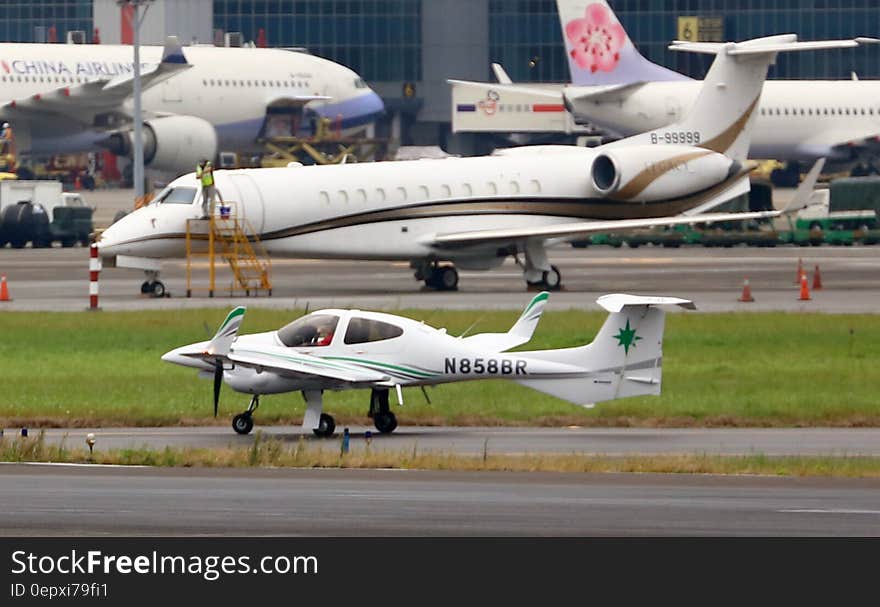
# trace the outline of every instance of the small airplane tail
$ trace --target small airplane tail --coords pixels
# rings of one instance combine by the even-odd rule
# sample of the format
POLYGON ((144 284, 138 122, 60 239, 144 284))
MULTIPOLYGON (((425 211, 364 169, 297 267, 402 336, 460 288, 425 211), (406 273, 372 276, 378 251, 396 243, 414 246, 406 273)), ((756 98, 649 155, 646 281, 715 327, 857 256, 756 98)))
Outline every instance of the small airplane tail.
POLYGON ((467 345, 478 349, 502 352, 528 342, 531 338, 538 324, 549 299, 549 292, 541 292, 533 298, 525 308, 519 318, 509 331, 505 333, 485 333, 463 338, 467 345))
POLYGON ((571 76, 572 84, 584 86, 618 84, 629 84, 639 82, 689 80, 687 76, 653 63, 639 53, 611 8, 605 0, 557 0, 558 12, 571 76))
POLYGON ((231 347, 237 336, 237 333, 242 322, 246 311, 246 307, 240 306, 232 310, 227 316, 215 334, 206 347, 206 353, 213 356, 227 356, 231 347))
POLYGON ((590 405, 598 402, 633 396, 660 394, 662 375, 662 346, 666 313, 656 306, 674 305, 689 309, 696 309, 692 301, 669 297, 649 297, 621 294, 600 296, 597 302, 610 313, 594 340, 588 345, 572 348, 521 353, 524 357, 569 365, 584 370, 574 376, 556 378, 550 377, 516 380, 520 384, 579 405, 590 405))

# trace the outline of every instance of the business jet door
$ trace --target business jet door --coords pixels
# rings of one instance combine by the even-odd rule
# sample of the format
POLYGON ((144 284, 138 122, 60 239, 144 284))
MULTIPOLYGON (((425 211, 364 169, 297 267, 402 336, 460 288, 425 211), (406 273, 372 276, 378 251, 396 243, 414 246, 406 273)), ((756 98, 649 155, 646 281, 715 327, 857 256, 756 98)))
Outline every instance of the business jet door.
POLYGON ((246 219, 253 231, 258 234, 262 233, 265 222, 265 211, 264 202, 260 190, 255 182, 247 173, 239 172, 231 172, 226 175, 226 189, 219 191, 224 200, 235 202, 236 210, 240 218, 246 219), (235 191, 226 191, 230 182, 235 191))

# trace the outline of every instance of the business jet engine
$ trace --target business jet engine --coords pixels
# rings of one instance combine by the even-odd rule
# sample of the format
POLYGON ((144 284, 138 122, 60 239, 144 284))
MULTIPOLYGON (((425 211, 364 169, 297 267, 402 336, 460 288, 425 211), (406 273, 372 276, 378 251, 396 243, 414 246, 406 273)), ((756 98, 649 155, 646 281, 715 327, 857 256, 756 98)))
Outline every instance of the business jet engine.
MULTIPOLYGON (((178 175, 191 171, 201 159, 214 159, 218 147, 217 134, 212 124, 205 120, 194 116, 166 116, 143 122, 143 133, 144 165, 160 171, 172 172, 178 175)), ((133 154, 133 129, 113 133, 101 144, 115 154, 131 158, 133 154)))
POLYGON ((722 154, 701 147, 682 145, 640 145, 603 151, 594 159, 590 171, 592 184, 598 193, 613 200, 640 202, 663 200, 687 196, 715 186, 740 170, 739 163, 722 154))

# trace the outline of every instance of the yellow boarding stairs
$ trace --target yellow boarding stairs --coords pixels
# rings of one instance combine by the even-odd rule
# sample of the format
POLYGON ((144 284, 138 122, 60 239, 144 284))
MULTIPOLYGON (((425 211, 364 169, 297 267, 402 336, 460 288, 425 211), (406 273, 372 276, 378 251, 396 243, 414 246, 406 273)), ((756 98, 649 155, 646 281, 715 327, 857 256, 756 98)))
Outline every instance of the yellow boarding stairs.
POLYGON ((193 292, 207 291, 210 298, 216 292, 217 273, 216 262, 220 259, 227 263, 232 273, 232 279, 229 284, 230 297, 237 291, 242 291, 248 296, 264 291, 271 297, 273 291, 270 276, 271 264, 267 253, 258 236, 244 217, 238 215, 236 203, 228 201, 216 205, 214 214, 208 219, 187 219, 186 243, 187 261, 187 297, 191 297, 193 292), (208 273, 207 284, 197 279, 198 270, 206 266, 208 273), (207 249, 200 245, 207 240, 207 249))

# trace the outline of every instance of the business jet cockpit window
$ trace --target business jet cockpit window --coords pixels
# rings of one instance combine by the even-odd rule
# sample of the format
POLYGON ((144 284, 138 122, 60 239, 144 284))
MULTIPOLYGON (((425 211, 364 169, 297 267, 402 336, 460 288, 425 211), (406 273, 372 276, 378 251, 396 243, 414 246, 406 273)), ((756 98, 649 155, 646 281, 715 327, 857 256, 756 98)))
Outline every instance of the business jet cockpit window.
POLYGON ((339 319, 336 315, 320 314, 312 314, 296 320, 277 331, 277 335, 280 342, 287 347, 305 347, 326 346, 331 343, 339 319))
POLYGON ((395 325, 388 323, 370 319, 354 317, 350 319, 344 338, 344 343, 348 345, 373 342, 386 340, 401 336, 403 333, 403 329, 395 325))
POLYGON ((192 204, 196 195, 197 189, 193 187, 168 187, 159 193, 150 204, 192 204))

